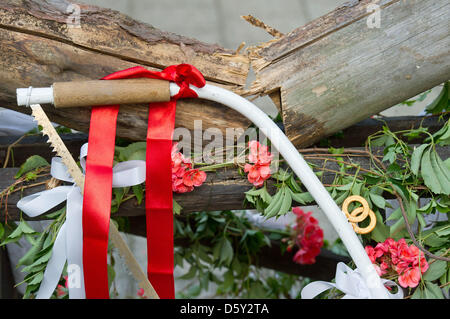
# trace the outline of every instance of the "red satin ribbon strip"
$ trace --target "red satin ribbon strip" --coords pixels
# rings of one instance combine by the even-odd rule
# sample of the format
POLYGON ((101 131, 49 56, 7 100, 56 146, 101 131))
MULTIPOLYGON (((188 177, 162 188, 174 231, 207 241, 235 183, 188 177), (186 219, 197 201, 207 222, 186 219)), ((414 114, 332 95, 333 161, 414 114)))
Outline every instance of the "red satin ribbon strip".
POLYGON ((174 299, 174 284, 173 271, 174 265, 173 248, 173 207, 171 173, 171 158, 172 138, 175 121, 176 100, 165 103, 154 103, 150 105, 149 113, 147 138, 146 167, 146 214, 147 236, 147 254, 148 258, 147 271, 149 280, 152 284, 161 299, 174 299))
POLYGON ((91 115, 88 156, 86 163, 86 172, 84 189, 83 210, 83 263, 86 297, 89 299, 102 299, 109 298, 108 280, 107 271, 107 254, 112 188, 112 167, 113 161, 115 140, 116 122, 119 106, 115 105, 111 106, 93 107, 91 115))
MULTIPOLYGON (((176 99, 183 97, 197 97, 196 93, 188 88, 190 84, 200 87, 205 86, 205 80, 199 71, 193 66, 186 64, 167 67, 161 72, 150 71, 141 67, 136 67, 117 72, 103 78, 107 80, 144 77, 168 80, 177 83, 180 87, 180 91, 170 102, 150 104, 147 138, 146 165, 146 208, 148 264, 148 275, 160 298, 174 298, 173 261, 173 220, 171 174, 171 158, 172 138, 175 120, 176 99)), ((107 268, 107 250, 112 188, 112 169, 115 139, 116 123, 119 105, 92 108, 89 138, 89 147, 86 165, 86 172, 83 208, 83 262, 86 294, 86 298, 109 298, 107 268)))

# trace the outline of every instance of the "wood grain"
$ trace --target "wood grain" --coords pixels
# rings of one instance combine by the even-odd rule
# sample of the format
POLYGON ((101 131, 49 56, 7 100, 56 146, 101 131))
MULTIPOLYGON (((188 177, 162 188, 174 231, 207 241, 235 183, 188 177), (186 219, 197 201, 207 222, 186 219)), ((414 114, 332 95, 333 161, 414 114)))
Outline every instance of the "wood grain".
MULTIPOLYGON (((16 1, 9 0, 0 2, 0 106, 30 114, 26 108, 16 106, 16 88, 32 86, 37 87, 50 86, 53 82, 79 80, 94 80, 119 70, 139 65, 155 70, 159 70, 170 65, 181 63, 190 63, 196 66, 211 83, 233 90, 240 90, 245 83, 249 66, 248 58, 243 55, 237 55, 214 44, 208 44, 192 39, 161 31, 149 25, 134 20, 116 11, 81 4, 81 28, 70 28, 66 22, 68 15, 66 9, 70 2, 63 0, 48 2, 29 0, 16 1)), ((246 128, 250 122, 234 111, 226 108, 219 104, 198 99, 183 99, 177 104, 176 127, 184 127, 190 130, 194 129, 194 120, 203 120, 203 128, 246 128)), ((123 105, 120 110, 117 125, 117 136, 135 140, 144 140, 146 135, 148 105, 123 105)), ((51 120, 62 125, 85 132, 89 130, 90 108, 69 108, 62 110, 56 110, 50 106, 43 106, 51 120)))
MULTIPOLYGON (((197 211, 236 210, 244 209, 243 202, 245 197, 244 193, 252 188, 246 177, 239 174, 236 168, 230 168, 208 173, 205 183, 192 192, 183 194, 174 194, 174 199, 183 207, 182 214, 197 211)), ((24 189, 22 193, 17 192, 10 195, 7 200, 7 205, 4 198, 3 205, 0 209, 0 218, 2 221, 5 217, 5 204, 8 212, 7 219, 18 220, 20 213, 16 206, 16 204, 21 197, 36 193, 45 189, 45 185, 40 185, 24 189)), ((121 204, 119 210, 116 214, 119 216, 141 216, 145 215, 145 204, 138 205, 136 199, 131 199, 121 204)), ((318 153, 307 151, 303 155, 307 161, 321 167, 339 172, 340 166, 335 162, 329 161, 327 157, 323 157, 316 159, 312 159, 320 154, 318 153)), ((0 191, 2 191, 14 182, 14 176, 17 172, 19 168, 4 168, 0 170, 0 191)), ((372 164, 367 157, 352 157, 350 160, 355 164, 359 164, 362 169, 370 169, 372 164)), ((321 182, 325 184, 333 184, 335 174, 326 170, 321 177, 321 182)), ((435 147, 441 158, 445 160, 450 156, 450 147, 435 147)), ((270 180, 268 184, 268 190, 272 195, 276 189, 273 185, 274 180, 270 180)), ((373 151, 377 154, 383 154, 383 148, 374 148, 373 151)), ((50 178, 47 176, 31 183, 36 183, 50 178)), ((351 148, 357 150, 363 150, 363 148, 351 148)), ((386 198, 389 197, 389 193, 385 193, 386 198)), ((346 171, 351 174, 354 170, 346 171)))
POLYGON ((288 138, 298 147, 310 145, 319 140, 383 110, 442 83, 450 77, 450 38, 447 33, 450 28, 450 3, 445 0, 413 0, 409 1, 395 0, 381 0, 377 1, 361 0, 348 3, 277 40, 272 41, 254 49, 251 54, 252 66, 255 70, 256 78, 252 85, 251 94, 265 94, 279 91, 284 124, 288 138), (380 5, 380 28, 368 28, 367 23, 370 14, 366 9, 371 2, 380 5))

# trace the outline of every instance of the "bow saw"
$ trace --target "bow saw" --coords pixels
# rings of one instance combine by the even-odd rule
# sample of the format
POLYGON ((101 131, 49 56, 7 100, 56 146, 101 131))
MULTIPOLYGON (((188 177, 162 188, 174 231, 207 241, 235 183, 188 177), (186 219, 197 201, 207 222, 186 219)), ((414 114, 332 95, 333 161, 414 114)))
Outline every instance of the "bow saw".
MULTIPOLYGON (((382 283, 362 245, 345 215, 332 198, 298 151, 274 122, 262 111, 255 105, 244 98, 230 91, 211 85, 207 84, 201 88, 190 85, 190 89, 196 92, 199 98, 214 101, 227 106, 242 114, 254 123, 268 137, 272 144, 280 153, 303 183, 317 203, 324 212, 344 243, 350 255, 364 278, 372 298, 389 298, 388 292, 382 283)), ((52 104, 57 108, 104 105, 161 102, 167 102, 180 91, 180 87, 175 83, 162 80, 144 78, 122 80, 104 81, 100 80, 54 83, 52 87, 42 88, 32 88, 17 89, 17 99, 18 105, 32 105, 33 113, 44 128, 43 122, 48 121, 45 132, 49 135, 57 135, 39 104, 52 104)), ((49 136, 49 140, 63 160, 66 165, 71 162, 67 155, 71 157, 61 140, 57 141, 57 137, 49 136), (63 144, 55 148, 55 144, 63 144)), ((117 246, 125 258, 130 269, 136 272, 135 278, 141 283, 142 277, 133 266, 133 256, 126 246, 117 246)), ((117 230, 114 225, 111 234, 113 240, 121 241, 117 230)), ((147 280, 148 284, 146 288, 152 290, 151 284, 147 280)), ((151 294, 147 296, 155 296, 151 294)))

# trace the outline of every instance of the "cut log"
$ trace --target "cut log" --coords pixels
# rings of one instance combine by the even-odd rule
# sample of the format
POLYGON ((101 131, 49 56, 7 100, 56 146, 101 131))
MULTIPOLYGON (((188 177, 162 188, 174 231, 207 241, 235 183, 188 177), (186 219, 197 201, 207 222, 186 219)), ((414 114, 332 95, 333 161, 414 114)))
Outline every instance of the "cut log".
MULTIPOLYGON (((16 108, 15 91, 16 87, 47 86, 54 82, 82 79, 96 79, 115 71, 137 65, 155 69, 182 62, 195 64, 211 83, 223 86, 243 95, 268 94, 281 110, 288 138, 298 147, 304 147, 447 80, 450 73, 449 45, 450 4, 444 0, 403 1, 399 0, 381 0, 377 2, 381 11, 372 13, 366 11, 371 0, 353 1, 314 21, 279 38, 249 50, 249 56, 162 31, 134 20, 116 11, 80 4, 80 28, 69 25, 70 14, 67 9, 71 2, 60 0, 45 2, 34 0, 7 0, 0 2, 0 105, 27 113, 25 108, 16 108), (245 89, 250 60, 256 74, 256 80, 249 91, 245 89), (380 14, 380 28, 369 28, 367 21, 380 14)), ((193 129, 195 120, 203 120, 202 128, 245 128, 250 123, 237 113, 219 104, 194 99, 180 101, 177 111, 177 127, 193 129)), ((145 106, 125 105, 120 110, 116 135, 135 140, 144 140, 147 124, 147 111, 145 106)), ((75 109, 55 110, 50 107, 44 107, 52 121, 86 132, 89 124, 89 109, 75 109)))
MULTIPOLYGON (((71 14, 66 12, 72 2, 63 0, 47 2, 32 0, 13 1, 9 0, 0 2, 0 106, 9 108, 25 113, 30 113, 26 108, 16 106, 16 88, 32 86, 37 87, 49 86, 58 81, 97 79, 116 71, 138 65, 151 69, 158 70, 173 64, 188 63, 195 65, 204 75, 207 80, 231 90, 239 90, 245 85, 249 64, 248 58, 216 45, 206 44, 196 40, 161 31, 151 26, 132 19, 116 11, 78 3, 80 10, 80 28, 67 24, 71 14)), ((249 122, 237 113, 216 103, 194 99, 183 99, 177 104, 176 126, 194 129, 194 120, 203 120, 203 127, 216 127, 220 129, 248 127, 249 122)), ((123 105, 120 110, 117 128, 117 136, 136 140, 146 140, 148 105, 123 105)), ((62 110, 56 110, 50 106, 43 106, 52 121, 87 133, 89 127, 90 109, 73 108, 62 110)))
MULTIPOLYGON (((252 188, 246 177, 239 174, 236 168, 229 168, 213 172, 208 173, 207 178, 204 184, 192 192, 183 194, 174 194, 174 198, 183 208, 182 213, 186 213, 198 211, 237 210, 244 209, 243 202, 245 197, 244 193, 252 188)), ((8 219, 13 220, 18 220, 20 216, 20 212, 16 205, 19 199, 24 196, 30 195, 46 189, 44 185, 39 185, 24 189, 23 191, 10 194, 8 198, 4 197, 0 211, 0 220, 8 219), (7 208, 8 215, 4 216, 7 208)), ((319 156, 323 152, 316 152, 312 149, 304 152, 305 159, 321 168, 324 168, 328 170, 339 171, 340 168, 337 162, 330 161, 330 157, 319 156)), ((134 198, 121 204, 116 216, 145 216, 145 206, 142 202, 139 206, 134 198)), ((19 168, 4 168, 0 170, 0 191, 2 191, 14 183, 14 177, 19 168)), ((350 158, 354 164, 359 164, 361 169, 371 169, 371 163, 368 157, 360 156, 350 158)), ((328 171, 324 171, 321 180, 323 184, 333 184, 335 177, 335 173, 328 171)), ((450 157, 450 147, 435 147, 442 160, 450 157)), ((274 191, 273 180, 269 180, 268 189, 272 195, 274 191)), ((49 177, 42 177, 37 180, 26 184, 42 182, 49 179, 49 177)), ((383 149, 374 147, 373 151, 377 154, 383 154, 383 149)), ((350 148, 353 150, 361 150, 364 148, 350 148)), ((352 169, 346 172, 352 173, 352 169)), ((388 192, 384 196, 389 197, 388 192)), ((25 215, 22 216, 27 219, 25 215)))
POLYGON ((372 115, 442 83, 450 78, 450 38, 447 33, 450 28, 450 3, 446 0, 416 0, 412 1, 390 0, 360 0, 347 3, 328 14, 275 40, 253 49, 251 54, 252 64, 256 77, 249 94, 271 94, 272 99, 281 101, 281 109, 287 135, 297 148, 310 145, 324 137, 341 130, 372 115), (381 9, 377 12, 367 12, 367 6, 376 3, 381 9), (380 18, 380 27, 368 28, 374 20, 378 13, 380 18))

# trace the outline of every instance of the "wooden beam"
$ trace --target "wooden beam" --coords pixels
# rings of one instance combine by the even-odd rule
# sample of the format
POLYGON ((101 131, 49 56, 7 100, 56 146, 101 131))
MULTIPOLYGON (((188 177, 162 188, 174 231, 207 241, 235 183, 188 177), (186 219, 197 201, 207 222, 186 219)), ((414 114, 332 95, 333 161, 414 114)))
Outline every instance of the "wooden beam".
MULTIPOLYGON (((73 2, 62 0, 47 2, 35 0, 0 1, 0 106, 13 109, 25 113, 30 113, 27 108, 16 106, 16 88, 32 86, 37 87, 49 86, 58 81, 97 79, 118 70, 139 65, 155 70, 159 70, 172 64, 187 63, 195 65, 204 75, 207 80, 231 90, 239 91, 245 84, 249 67, 248 58, 214 44, 207 44, 199 41, 156 29, 150 25, 136 21, 125 15, 113 10, 82 4, 74 3, 80 7, 80 28, 72 27, 67 22, 71 15, 65 11, 73 2)), ((220 129, 248 127, 249 122, 235 111, 228 109, 217 103, 195 99, 183 99, 177 104, 176 127, 183 127, 193 130, 195 120, 202 120, 204 128, 215 127, 220 129)), ((135 140, 144 140, 146 135, 148 105, 123 105, 120 110, 117 127, 117 136, 135 140)), ((57 110, 50 106, 44 106, 49 118, 55 122, 87 133, 89 126, 90 108, 72 108, 57 110)))
MULTIPOLYGON (((356 147, 363 146, 368 136, 378 131, 382 130, 383 125, 387 125, 392 132, 417 128, 421 125, 429 130, 430 133, 434 133, 442 127, 443 123, 450 118, 450 114, 446 114, 441 121, 438 116, 408 116, 377 118, 379 119, 369 118, 357 123, 343 130, 342 134, 332 136, 328 138, 328 145, 335 147, 356 147)), ((33 155, 39 155, 50 161, 55 154, 46 142, 47 138, 39 135, 37 136, 27 136, 23 138, 20 136, 8 136, 0 137, 0 166, 2 167, 7 155, 7 149, 11 146, 10 158, 8 162, 8 167, 20 166, 29 157, 33 155), (18 143, 14 144, 18 139, 21 139, 18 143)), ((69 133, 60 135, 72 155, 76 158, 82 145, 88 141, 88 135, 83 133, 69 133)), ((411 144, 419 144, 423 142, 423 138, 406 141, 411 144)), ((284 127, 280 124, 281 127, 284 131, 284 127)), ((317 143, 316 147, 321 147, 317 143)))
MULTIPOLYGON (((192 192, 183 194, 174 194, 174 198, 183 208, 183 213, 198 211, 233 210, 238 210, 243 209, 244 193, 252 188, 252 185, 247 181, 246 177, 239 174, 236 168, 227 168, 212 173, 208 173, 206 181, 201 187, 197 188, 192 192)), ((20 213, 16 206, 17 202, 21 197, 36 193, 45 189, 44 185, 24 189, 23 192, 16 192, 8 196, 7 203, 8 219, 13 220, 19 219, 20 213)), ((141 216, 145 215, 145 209, 144 204, 138 205, 135 199, 131 199, 121 204, 119 210, 116 214, 119 216, 141 216)), ((0 170, 0 191, 2 191, 15 182, 14 176, 17 172, 19 168, 5 168, 0 170)), ((306 160, 317 165, 335 171, 339 171, 339 167, 337 163, 331 161, 320 159, 311 159, 320 153, 308 152, 303 154, 306 160)), ((352 157, 351 161, 356 164, 359 164, 362 169, 370 169, 371 165, 370 160, 366 157, 352 157)), ((327 184, 332 184, 335 176, 334 173, 325 171, 321 178, 322 183, 327 184)), ((444 160, 450 156, 450 147, 435 147, 438 153, 444 160)), ((5 218, 5 212, 6 198, 3 198, 3 205, 0 209, 0 219, 5 218)), ((35 181, 27 183, 27 185, 44 181, 50 177, 42 177, 35 181)), ((269 192, 274 193, 273 181, 269 180, 269 192)), ((374 148, 375 154, 382 154, 382 148, 374 148)), ((356 150, 361 150, 364 148, 352 148, 356 150)), ((347 172, 351 173, 351 169, 347 172)))
POLYGON ((252 49, 250 55, 256 76, 249 94, 265 94, 280 95, 282 115, 287 135, 297 148, 307 146, 383 110, 449 80, 450 70, 450 38, 447 33, 450 28, 450 3, 446 0, 362 0, 348 2, 332 12, 309 23, 279 38, 252 49), (368 4, 377 4, 380 9, 380 27, 368 28, 367 21, 373 17, 367 11, 368 4))

